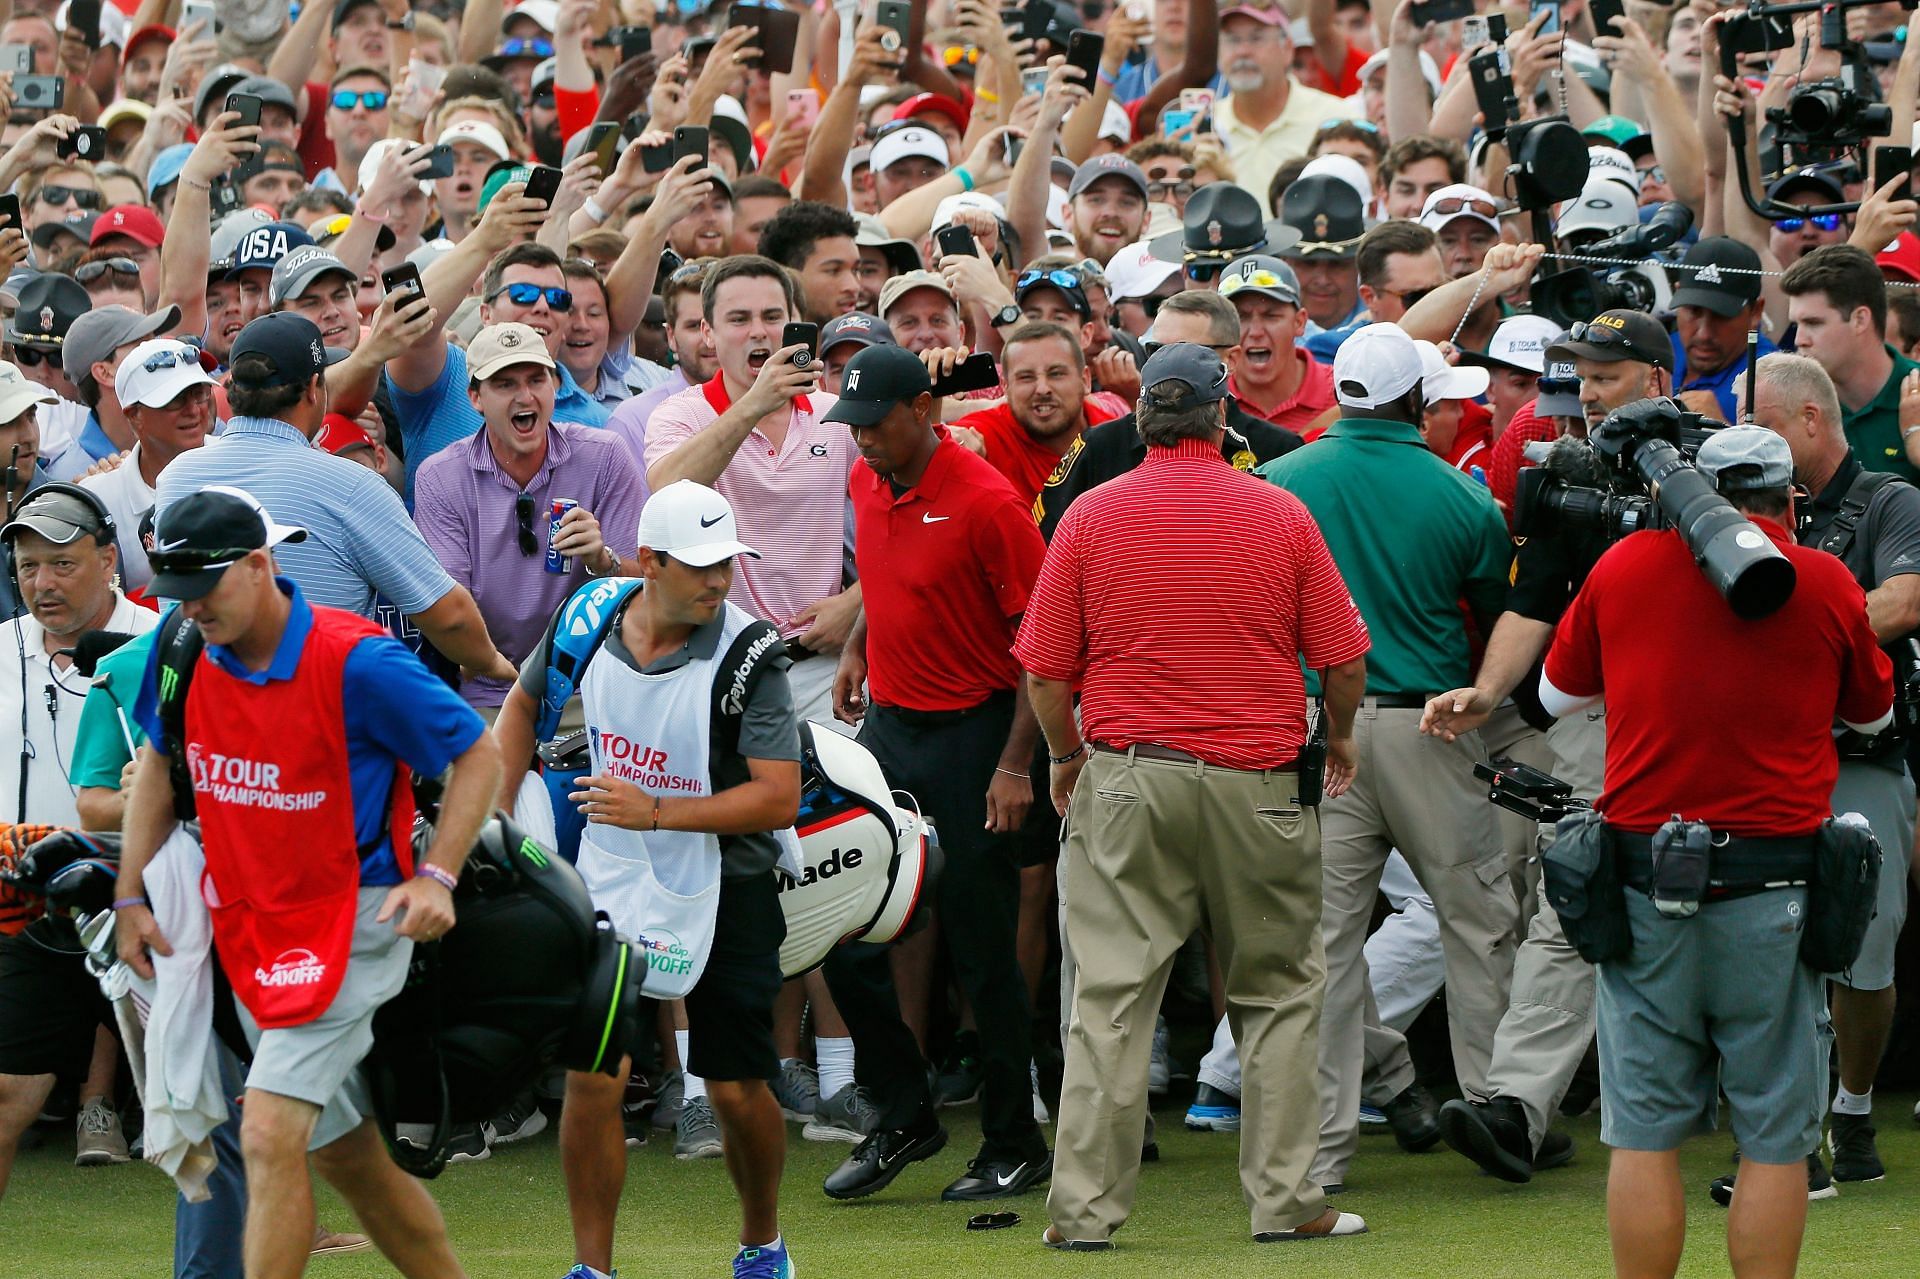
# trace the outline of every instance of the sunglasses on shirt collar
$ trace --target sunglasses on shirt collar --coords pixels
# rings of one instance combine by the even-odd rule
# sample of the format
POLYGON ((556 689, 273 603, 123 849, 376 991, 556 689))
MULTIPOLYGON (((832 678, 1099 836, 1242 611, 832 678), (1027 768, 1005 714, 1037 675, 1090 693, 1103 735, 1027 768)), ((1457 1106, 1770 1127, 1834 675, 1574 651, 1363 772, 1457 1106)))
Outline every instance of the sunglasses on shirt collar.
POLYGON ((514 508, 518 546, 524 557, 538 554, 540 550, 539 543, 533 527, 533 518, 535 510, 535 501, 532 496, 522 493, 515 498, 514 508))

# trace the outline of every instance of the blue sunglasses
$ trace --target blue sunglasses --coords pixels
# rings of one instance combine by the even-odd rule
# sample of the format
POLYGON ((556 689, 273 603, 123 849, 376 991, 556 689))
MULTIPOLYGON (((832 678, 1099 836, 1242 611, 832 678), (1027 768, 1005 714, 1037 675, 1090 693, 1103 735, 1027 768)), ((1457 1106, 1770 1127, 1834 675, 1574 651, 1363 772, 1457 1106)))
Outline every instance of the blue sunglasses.
POLYGON ((556 312, 571 311, 573 300, 571 292, 564 288, 537 285, 523 281, 505 285, 490 296, 489 301, 504 293, 516 306, 533 306, 544 297, 550 309, 556 312))
POLYGON ((1775 219, 1773 226, 1783 233, 1792 234, 1800 232, 1809 221, 1820 231, 1831 232, 1839 230, 1843 224, 1843 214, 1822 214, 1807 218, 1798 217, 1775 219))
POLYGON ((337 110, 348 111, 363 103, 369 111, 379 111, 385 109, 389 100, 389 94, 385 91, 351 91, 342 89, 334 91, 331 97, 331 105, 337 110))

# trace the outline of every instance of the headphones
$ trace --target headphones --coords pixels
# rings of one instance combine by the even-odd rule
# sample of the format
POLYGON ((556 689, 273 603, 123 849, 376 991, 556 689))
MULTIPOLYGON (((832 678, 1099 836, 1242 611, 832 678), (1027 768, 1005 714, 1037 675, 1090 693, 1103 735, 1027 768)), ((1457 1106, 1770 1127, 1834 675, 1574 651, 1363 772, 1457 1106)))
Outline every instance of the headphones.
MULTIPOLYGON (((93 491, 75 484, 63 482, 48 482, 38 487, 25 497, 12 513, 12 519, 18 519, 22 511, 45 495, 62 494, 78 499, 92 511, 100 527, 99 531, 92 535, 96 545, 118 544, 117 526, 111 513, 101 498, 93 491)), ((17 598, 20 592, 16 566, 11 550, 12 539, 8 539, 8 553, 5 558, 7 575, 17 598)))

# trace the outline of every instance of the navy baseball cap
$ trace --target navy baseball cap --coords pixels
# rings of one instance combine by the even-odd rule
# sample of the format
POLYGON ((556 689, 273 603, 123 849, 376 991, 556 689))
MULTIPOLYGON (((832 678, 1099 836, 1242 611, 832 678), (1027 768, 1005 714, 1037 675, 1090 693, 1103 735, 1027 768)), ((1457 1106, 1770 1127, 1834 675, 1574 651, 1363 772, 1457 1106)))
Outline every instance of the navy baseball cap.
POLYGON ((229 359, 233 380, 251 387, 303 386, 329 366, 348 358, 347 350, 324 346, 319 328, 304 316, 294 312, 277 312, 260 317, 247 324, 235 339, 229 359), (250 356, 265 360, 267 377, 242 376, 241 361, 250 356))
POLYGON ((1225 364, 1214 351, 1198 344, 1183 342, 1162 346, 1150 356, 1141 371, 1141 384, 1144 392, 1150 393, 1163 383, 1175 381, 1184 383, 1191 389, 1176 399, 1154 398, 1153 407, 1178 411, 1218 402, 1228 396, 1228 374, 1225 364))
POLYGON ((889 327, 884 321, 868 313, 850 312, 832 320, 822 328, 818 345, 821 356, 833 347, 844 342, 853 342, 863 348, 879 345, 895 344, 889 327))
POLYGON ((315 241, 304 229, 290 222, 279 221, 266 223, 247 231, 236 246, 229 278, 241 271, 251 269, 270 270, 293 249, 314 245, 315 241))
POLYGON ((879 423, 895 406, 932 389, 932 379, 921 359, 901 346, 893 344, 878 344, 858 352, 842 371, 840 396, 823 416, 823 420, 858 427, 870 427, 879 423))

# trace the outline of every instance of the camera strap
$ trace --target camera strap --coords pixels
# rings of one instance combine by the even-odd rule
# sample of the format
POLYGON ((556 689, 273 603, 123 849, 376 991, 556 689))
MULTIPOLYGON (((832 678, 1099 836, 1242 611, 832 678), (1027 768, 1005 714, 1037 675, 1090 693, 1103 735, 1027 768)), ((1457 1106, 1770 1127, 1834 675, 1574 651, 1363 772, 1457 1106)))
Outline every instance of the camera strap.
POLYGON ((1818 548, 1842 559, 1852 547, 1859 528, 1879 492, 1899 477, 1894 473, 1861 469, 1851 482, 1831 525, 1818 544, 1818 548))

